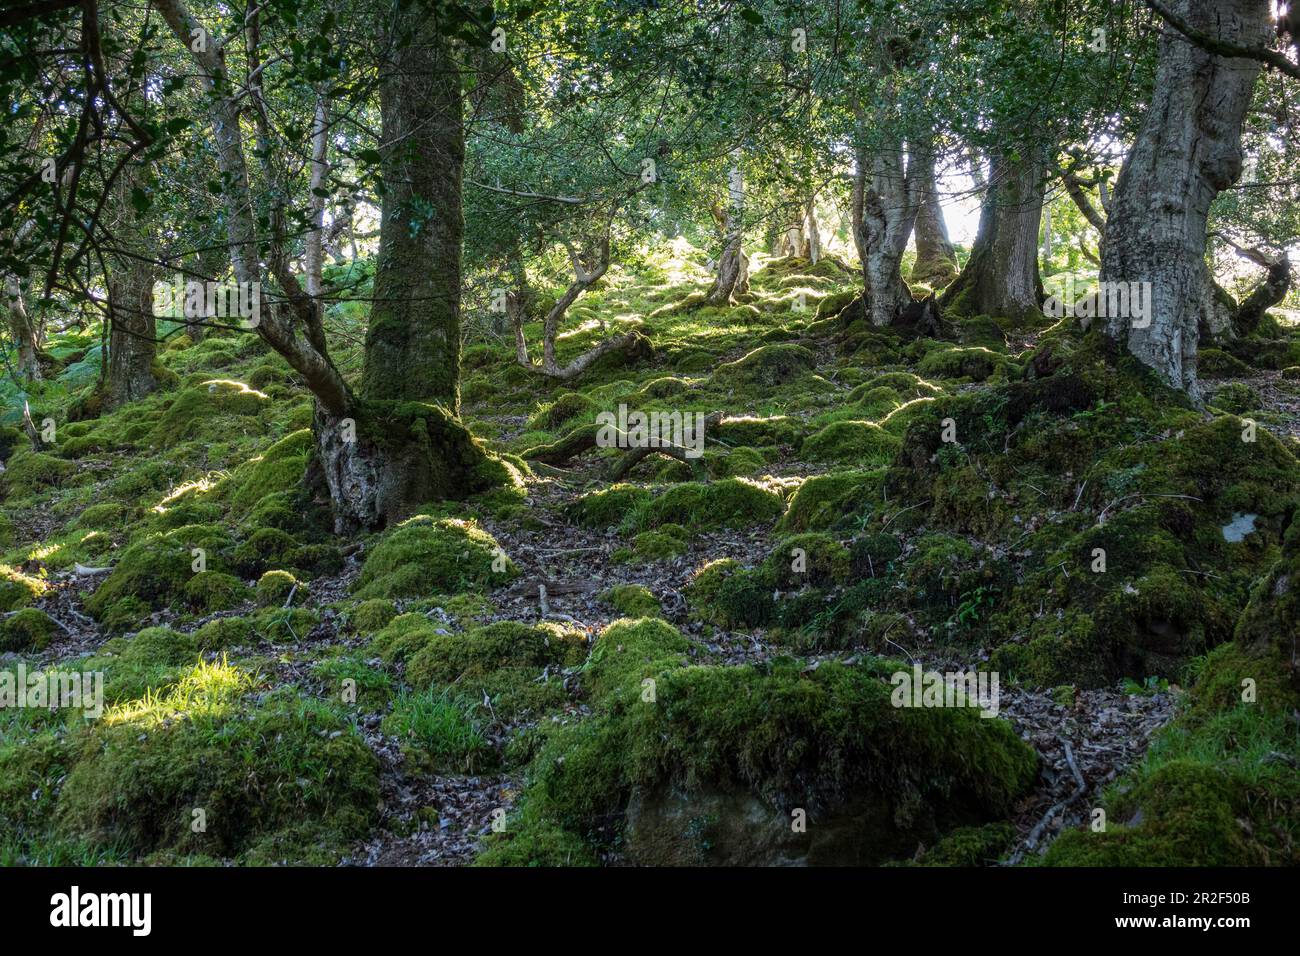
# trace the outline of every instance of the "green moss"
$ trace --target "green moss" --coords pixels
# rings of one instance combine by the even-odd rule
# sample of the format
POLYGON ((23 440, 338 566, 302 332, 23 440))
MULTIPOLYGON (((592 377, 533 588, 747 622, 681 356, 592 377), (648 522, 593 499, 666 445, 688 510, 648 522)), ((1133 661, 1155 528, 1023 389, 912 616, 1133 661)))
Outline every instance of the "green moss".
POLYGON ((28 575, 8 565, 0 564, 0 612, 11 611, 25 606, 43 594, 48 586, 43 578, 28 575))
POLYGON ((851 565, 849 549, 824 533, 811 532, 785 538, 775 545, 764 565, 764 569, 770 579, 779 587, 786 589, 810 585, 829 585, 846 583, 850 575, 851 565))
POLYGON ((617 691, 634 689, 639 694, 641 679, 654 676, 664 669, 685 665, 689 644, 677 630, 658 617, 644 617, 637 619, 621 619, 612 623, 601 632, 593 647, 582 676, 583 686, 595 701, 605 698, 617 691))
POLYGON ((740 445, 725 452, 711 452, 706 455, 706 464, 712 477, 737 477, 753 475, 763 470, 767 466, 763 454, 756 449, 740 445))
POLYGON ((105 632, 111 634, 117 634, 137 630, 139 626, 151 616, 151 608, 146 602, 134 596, 129 595, 111 603, 99 618, 105 632))
POLYGON ((269 494, 289 491, 301 484, 308 459, 314 447, 314 439, 310 429, 304 429, 292 433, 272 445, 261 455, 238 468, 230 478, 231 502, 237 511, 244 511, 259 503, 269 494))
POLYGON ((241 383, 228 380, 210 379, 195 387, 185 389, 178 393, 149 435, 150 442, 156 447, 170 447, 189 439, 219 437, 221 421, 236 417, 257 416, 267 400, 266 395, 241 383))
POLYGON ((0 620, 0 651, 10 651, 43 650, 49 643, 56 628, 54 620, 42 610, 28 607, 17 611, 0 620))
POLYGON ((60 486, 66 478, 78 471, 75 463, 44 453, 24 448, 15 452, 5 464, 5 470, 0 477, 0 481, 8 498, 19 499, 32 495, 46 488, 60 486))
MULTIPOLYGON (((862 852, 879 860, 881 853, 911 853, 917 841, 944 824, 972 823, 1007 813, 1036 778, 1037 758, 1005 721, 981 720, 973 710, 948 708, 895 708, 891 703, 883 665, 848 667, 831 660, 812 670, 795 661, 779 661, 768 667, 680 667, 671 653, 654 661, 664 642, 651 640, 644 652, 629 656, 638 666, 609 670, 607 680, 622 683, 622 695, 604 691, 613 708, 556 733, 534 762, 521 818, 595 837, 600 820, 618 812, 632 792, 713 793, 748 792, 778 811, 798 807, 823 815, 847 809, 854 814, 869 805, 877 824, 862 852), (641 694, 641 678, 655 675, 653 702, 641 694)), ((662 623, 641 621, 630 626, 666 628, 662 623)))
POLYGON ((581 495, 569 502, 565 511, 570 520, 585 527, 596 528, 614 527, 623 524, 631 514, 651 499, 648 490, 628 484, 614 484, 607 488, 581 495))
POLYGON ((1015 839, 1015 829, 1010 823, 1000 822, 976 827, 961 827, 944 836, 939 842, 924 852, 920 860, 922 866, 950 866, 971 867, 992 865, 1006 853, 1015 839))
POLYGON ((595 404, 581 392, 566 392, 554 401, 541 406, 528 420, 528 429, 552 431, 575 418, 586 414, 595 408, 595 404))
POLYGON ((392 600, 377 598, 360 602, 355 608, 348 612, 347 618, 349 624, 355 632, 361 635, 373 634, 383 629, 397 616, 397 608, 392 600))
MULTIPOLYGON (((406 671, 407 681, 417 688, 452 687, 477 699, 489 698, 497 718, 513 718, 555 707, 565 698, 564 692, 559 680, 538 681, 542 673, 577 664, 585 654, 586 646, 583 634, 551 624, 527 625, 515 622, 499 622, 460 633, 445 633, 426 620, 420 625, 407 624, 402 640, 410 650, 406 671)), ((387 630, 379 636, 385 643, 387 630)))
POLYGON ((1240 382, 1232 382, 1214 390, 1209 400, 1211 406, 1226 412, 1239 415, 1252 410, 1262 408, 1262 402, 1257 392, 1247 384, 1240 382))
POLYGON ((210 652, 251 644, 256 638, 252 622, 243 617, 220 617, 207 622, 194 632, 195 642, 201 650, 210 652))
POLYGON ((778 527, 782 532, 801 532, 815 530, 829 530, 865 511, 870 511, 881 498, 881 488, 885 474, 884 468, 873 471, 855 471, 813 476, 804 481, 795 492, 778 527))
POLYGON ((783 511, 783 502, 779 495, 763 486, 744 479, 732 478, 708 484, 691 482, 672 487, 641 507, 631 519, 635 527, 644 530, 671 523, 697 528, 742 527, 775 519, 783 511))
POLYGON ((874 423, 863 421, 840 421, 831 424, 806 439, 803 444, 801 454, 811 460, 861 463, 869 466, 886 464, 894 457, 900 445, 899 439, 874 423))
POLYGON ((119 657, 125 663, 141 667, 166 666, 177 666, 194 664, 198 657, 198 642, 194 636, 180 633, 166 627, 152 627, 144 629, 123 644, 119 657))
POLYGON ((1204 379, 1217 379, 1250 376, 1253 372, 1250 366, 1228 353, 1216 348, 1201 348, 1197 355, 1197 374, 1204 379))
POLYGON ((358 580, 357 596, 363 599, 381 597, 388 598, 421 597, 439 593, 453 593, 507 582, 518 573, 514 565, 499 547, 495 539, 473 522, 456 519, 436 519, 423 514, 408 519, 384 536, 367 557, 358 580))
POLYGON ((261 576, 256 585, 256 602, 259 607, 278 606, 283 606, 290 596, 300 584, 292 574, 281 570, 271 570, 261 576))
POLYGON ((489 834, 472 865, 478 867, 592 867, 599 864, 589 845, 580 836, 553 825, 525 818, 503 832, 489 834))
POLYGON ((209 570, 220 570, 220 553, 229 541, 220 529, 205 525, 190 525, 141 540, 126 549, 112 571, 85 604, 91 613, 100 617, 115 603, 127 596, 135 597, 156 608, 163 607, 181 595, 186 584, 195 573, 191 567, 196 558, 192 553, 195 548, 206 551, 206 562, 209 570))
POLYGON ((941 347, 928 351, 917 365, 917 371, 921 376, 955 379, 966 378, 980 383, 993 376, 996 371, 1007 363, 1006 357, 983 347, 941 347))
POLYGON ((206 571, 195 575, 185 584, 183 591, 186 602, 196 612, 205 614, 229 609, 241 603, 249 597, 249 589, 237 578, 227 573, 216 571, 206 571))
POLYGON ((801 434, 802 424, 799 420, 786 416, 757 417, 753 416, 735 416, 725 418, 720 422, 716 430, 717 437, 727 443, 746 446, 777 446, 794 444, 801 434))
POLYGON ((623 617, 641 617, 660 616, 662 612, 660 602, 648 588, 635 584, 619 584, 602 593, 601 599, 616 609, 623 617))
POLYGON ((96 846, 119 846, 139 855, 163 849, 231 857, 270 835, 307 819, 317 826, 319 839, 360 837, 372 822, 379 796, 377 762, 356 731, 324 706, 280 693, 244 709, 235 706, 248 686, 247 679, 226 665, 199 665, 162 698, 108 714, 89 734, 59 796, 58 818, 61 829, 96 846), (206 828, 193 827, 199 809, 206 828))
POLYGON ((811 350, 796 344, 783 343, 762 346, 731 362, 718 366, 712 376, 716 384, 771 387, 787 383, 813 369, 816 365, 816 356, 811 350))

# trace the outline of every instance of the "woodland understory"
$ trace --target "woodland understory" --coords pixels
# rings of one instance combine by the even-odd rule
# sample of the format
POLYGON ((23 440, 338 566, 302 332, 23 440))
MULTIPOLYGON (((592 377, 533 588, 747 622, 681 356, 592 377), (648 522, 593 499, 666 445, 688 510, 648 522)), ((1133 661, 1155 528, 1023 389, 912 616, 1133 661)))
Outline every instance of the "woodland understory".
POLYGON ((1214 19, 1193 3, 1056 5, 870 4, 812 13, 795 4, 707 5, 707 31, 640 4, 612 27, 589 4, 499 5, 493 17, 452 4, 291 3, 249 11, 157 0, 139 9, 89 3, 6 20, 0 90, 17 119, 0 155, 5 332, 0 417, 0 676, 51 671, 102 674, 104 713, 0 705, 0 865, 473 865, 1274 866, 1300 863, 1300 312, 1287 255, 1297 237, 1293 35, 1256 0, 1234 0, 1214 19), (922 671, 997 675, 998 710, 895 704, 894 675, 922 671), (190 314, 160 288, 193 278, 261 289, 260 322, 190 314), (606 439, 621 410, 702 417, 701 451, 606 439), (973 242, 950 242, 938 198, 959 181, 981 210, 973 242), (95 96, 42 78, 56 39, 78 53, 95 96), (792 25, 836 49, 834 76, 788 61, 792 25), (1149 316, 1097 314, 1109 284, 1150 283, 1149 316), (904 25, 956 17, 970 30, 949 47, 904 25), (1106 83, 1094 71, 1092 21, 1111 31, 1106 83), (53 183, 22 173, 42 150, 59 156, 53 183))

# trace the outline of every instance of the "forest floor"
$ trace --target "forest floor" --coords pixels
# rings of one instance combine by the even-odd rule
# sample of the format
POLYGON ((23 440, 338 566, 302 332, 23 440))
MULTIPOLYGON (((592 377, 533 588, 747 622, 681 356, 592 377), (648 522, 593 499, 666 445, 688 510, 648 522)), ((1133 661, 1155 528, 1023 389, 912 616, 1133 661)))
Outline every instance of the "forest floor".
MULTIPOLYGON (((685 640, 690 665, 772 675, 793 655, 804 674, 889 660, 941 672, 1002 671, 999 716, 1038 757, 1029 785, 1006 787, 997 837, 970 862, 1036 860, 1059 834, 1086 828, 1096 808, 1131 790, 1151 742, 1184 708, 1185 666, 1228 637, 1251 582, 1196 595, 1204 620, 1228 620, 1213 634, 1186 618, 1125 610, 1145 631, 1122 635, 1104 607, 1148 589, 1145 567, 1085 598, 1046 561, 1068 533, 1084 536, 1143 515, 1131 498, 1184 497, 1164 485, 1133 493, 1156 465, 1131 460, 1134 450, 1249 412, 1287 457, 1300 448, 1300 382, 1279 368, 1241 367, 1208 383, 1211 406, 1166 427, 1143 405, 1136 439, 1100 433, 1118 403, 1100 395, 1033 428, 1104 442, 1124 463, 1094 474, 1094 450, 1066 469, 1052 463, 1064 437, 1034 458, 1007 456, 1024 425, 998 425, 1002 450, 975 451, 924 494, 889 473, 904 459, 921 417, 949 399, 991 428, 1045 335, 1065 354, 1059 329, 974 318, 956 323, 951 341, 894 339, 838 312, 853 301, 854 273, 831 262, 766 262, 743 304, 720 310, 671 308, 704 279, 697 268, 668 263, 681 274, 625 276, 575 307, 565 349, 579 350, 618 326, 640 320, 656 351, 630 367, 608 362, 568 389, 512 364, 504 343, 468 349, 463 417, 474 432, 520 467, 514 490, 430 509, 428 523, 355 540, 335 537, 296 488, 309 451, 309 405, 290 371, 251 338, 178 339, 161 354, 173 381, 167 389, 116 414, 65 423, 48 454, 7 450, 5 523, 0 529, 6 661, 105 673, 109 710, 100 729, 63 714, 0 714, 0 860, 462 865, 530 826, 527 793, 553 769, 568 737, 623 712, 593 689, 605 666, 594 651, 615 622, 660 619, 685 640), (680 461, 650 456, 611 491, 607 471, 621 450, 596 448, 568 457, 545 451, 617 405, 727 414, 701 460, 709 481, 680 461), (489 625, 513 627, 532 650, 465 651, 497 633, 489 625), (780 566, 792 541, 805 548, 818 573, 793 583, 780 566), (187 768, 148 770, 173 735, 194 759, 187 768), (232 746, 242 719, 269 754, 232 746), (512 565, 504 581, 480 564, 503 552, 512 565), (179 569, 202 547, 210 570, 179 569), (181 825, 202 808, 208 831, 181 825), (710 567, 724 583, 706 591, 710 567)), ((1226 526, 1248 509, 1256 549, 1242 574, 1258 578, 1277 555, 1281 533, 1263 504, 1233 499, 1194 521, 1226 526)), ((81 396, 74 371, 94 357, 73 335, 58 345, 69 386, 46 401, 60 423, 81 396)), ((938 862, 926 854, 952 827, 906 829, 894 861, 938 862)), ((532 845, 520 835, 504 862, 555 862, 549 829, 532 845)), ((1200 587, 1227 580, 1215 554, 1184 565, 1200 587)), ((624 839, 594 840, 602 863, 627 862, 624 839)), ((784 741, 765 774, 813 741, 784 741)), ((797 738, 802 715, 777 722, 797 738)))

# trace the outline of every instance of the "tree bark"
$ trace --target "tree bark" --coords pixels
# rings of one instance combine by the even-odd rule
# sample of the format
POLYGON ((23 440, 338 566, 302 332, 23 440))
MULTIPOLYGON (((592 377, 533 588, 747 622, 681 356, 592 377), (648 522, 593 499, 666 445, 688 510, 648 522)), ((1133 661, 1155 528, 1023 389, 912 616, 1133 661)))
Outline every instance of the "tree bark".
POLYGON ((32 381, 40 380, 42 376, 39 368, 37 340, 35 326, 27 309, 23 288, 18 279, 11 275, 4 275, 4 289, 11 333, 16 345, 18 362, 16 371, 20 377, 32 381))
POLYGON ((923 184, 924 196, 916 217, 915 230, 916 258, 911 274, 911 280, 935 287, 941 287, 949 283, 957 274, 958 268, 955 250, 950 240, 940 205, 932 167, 929 167, 928 180, 923 184))
POLYGON ((873 325, 882 326, 896 322, 903 309, 912 304, 912 296, 901 275, 901 261, 921 204, 923 182, 932 176, 932 157, 928 155, 928 145, 918 144, 910 148, 905 167, 903 143, 895 148, 868 153, 859 149, 854 194, 856 205, 853 215, 858 231, 864 281, 864 301, 868 318, 873 325))
POLYGON ((465 151, 461 90, 448 39, 418 10, 398 15, 398 26, 412 30, 409 42, 395 46, 392 63, 385 65, 380 90, 385 193, 381 218, 380 250, 374 284, 374 300, 367 331, 361 394, 371 399, 439 402, 455 413, 459 404, 461 250, 463 233, 462 176, 465 151))
MULTIPOLYGON (((1205 257, 1208 210, 1215 196, 1237 180, 1242 171, 1241 129, 1260 67, 1258 60, 1221 57, 1208 52, 1171 28, 1165 28, 1160 39, 1157 73, 1145 121, 1125 162, 1109 205, 1100 276, 1101 283, 1150 283, 1149 320, 1123 315, 1105 317, 1105 333, 1158 373, 1166 383, 1197 398, 1196 362, 1200 319, 1214 295, 1205 257)), ((1262 48, 1269 36, 1269 0, 1223 0, 1216 4, 1177 0, 1169 5, 1175 14, 1197 31, 1221 42, 1262 48)))
POLYGON ((941 307, 965 314, 980 314, 1020 318, 1039 309, 1044 298, 1037 260, 1038 241, 1044 195, 1044 166, 1036 154, 1014 162, 1002 151, 993 154, 988 188, 982 206, 979 227, 967 266, 946 289, 940 300, 941 307))
POLYGON ((133 259, 120 257, 108 278, 108 308, 111 327, 109 343, 109 369, 103 400, 104 410, 111 410, 141 398, 156 390, 158 385, 153 368, 156 357, 156 326, 153 305, 154 284, 158 273, 155 264, 143 257, 133 259))
POLYGON ((733 154, 733 162, 728 174, 727 201, 721 215, 721 225, 723 229, 724 245, 720 255, 715 280, 705 299, 707 305, 713 306, 729 304, 733 301, 733 295, 747 291, 748 281, 747 261, 742 247, 744 204, 744 182, 738 154, 733 154))

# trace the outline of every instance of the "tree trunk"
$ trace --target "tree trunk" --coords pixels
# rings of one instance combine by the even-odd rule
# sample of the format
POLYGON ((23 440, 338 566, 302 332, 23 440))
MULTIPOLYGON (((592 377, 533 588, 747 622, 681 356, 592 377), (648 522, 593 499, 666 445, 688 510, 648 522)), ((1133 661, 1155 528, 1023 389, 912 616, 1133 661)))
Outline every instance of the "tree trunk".
MULTIPOLYGON (((1254 59, 1226 58, 1209 53, 1169 27, 1162 28, 1157 73, 1145 122, 1123 167, 1109 206, 1100 277, 1103 284, 1149 283, 1146 315, 1104 315, 1105 332, 1174 387, 1197 397, 1196 364, 1200 318, 1214 295, 1205 257, 1207 215, 1214 197, 1237 180, 1242 170, 1241 127, 1261 65, 1254 59)), ((1169 5, 1175 14, 1197 32, 1237 46, 1262 47, 1269 37, 1269 0, 1223 0, 1216 4, 1176 0, 1169 5)))
POLYGON ((912 280, 935 287, 945 286, 956 276, 958 269, 955 251, 948 234, 939 201, 932 168, 924 185, 924 197, 916 218, 915 229, 916 258, 911 274, 912 280))
POLYGON ((144 397, 159 386, 153 370, 156 355, 156 327, 153 306, 154 285, 157 274, 156 265, 144 258, 130 259, 121 257, 108 277, 108 308, 111 327, 109 345, 109 369, 103 400, 104 410, 111 410, 144 397))
POLYGON ((965 314, 979 314, 1020 318, 1040 308, 1044 297, 1037 261, 1039 231, 1044 197, 1044 166, 1036 155, 1013 163, 1003 152, 995 152, 992 158, 989 187, 982 205, 979 227, 967 266, 946 289, 940 301, 941 307, 965 314))
POLYGON ((17 372, 19 376, 30 381, 41 380, 38 356, 38 350, 35 326, 27 310, 22 286, 16 278, 7 274, 4 279, 4 288, 11 332, 16 345, 18 359, 17 372))
POLYGON ((933 163, 926 147, 911 151, 904 169, 903 147, 901 142, 896 149, 878 150, 869 155, 859 149, 857 175, 862 181, 855 186, 854 195, 858 202, 853 215, 860 237, 858 245, 862 259, 866 313, 873 325, 882 326, 896 322, 903 309, 912 304, 912 296, 901 275, 901 260, 921 204, 921 184, 927 177, 925 169, 933 163))
POLYGON ((374 284, 374 300, 367 331, 361 394, 370 399, 440 402, 455 414, 459 403, 461 249, 463 232, 462 175, 465 151, 460 84, 447 39, 418 12, 399 13, 399 24, 411 26, 412 40, 392 51, 393 62, 384 68, 380 92, 385 193, 381 219, 380 249, 374 284))
POLYGON ((733 163, 728 174, 727 202, 723 211, 721 223, 724 235, 724 246, 719 258, 717 273, 713 285, 706 296, 705 303, 712 306, 730 304, 733 300, 733 294, 747 292, 748 278, 747 263, 743 249, 744 182, 738 154, 733 153, 733 163))
MULTIPOLYGON (((493 461, 455 418, 459 364, 459 306, 462 221, 461 180, 464 152, 459 78, 436 12, 411 6, 394 14, 389 45, 392 61, 380 63, 384 201, 371 322, 367 337, 362 396, 355 396, 328 355, 317 301, 305 292, 280 249, 267 258, 286 300, 261 314, 255 330, 303 376, 315 397, 316 454, 308 479, 326 485, 333 503, 336 530, 383 527, 407 515, 420 502, 466 495, 507 479, 505 467, 493 461)), ((152 0, 177 38, 198 63, 207 96, 218 163, 223 179, 231 260, 236 282, 260 283, 258 232, 240 122, 242 97, 227 74, 221 45, 205 30, 211 42, 197 50, 189 41, 201 27, 181 0, 152 0)))

